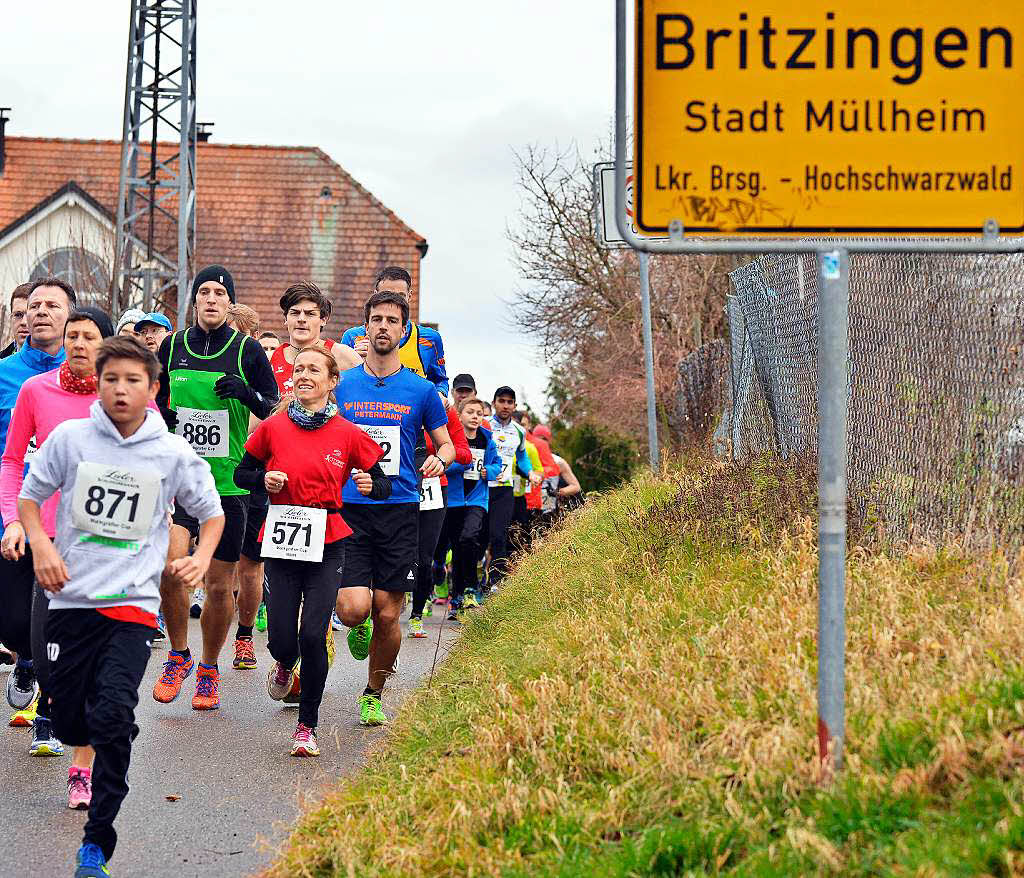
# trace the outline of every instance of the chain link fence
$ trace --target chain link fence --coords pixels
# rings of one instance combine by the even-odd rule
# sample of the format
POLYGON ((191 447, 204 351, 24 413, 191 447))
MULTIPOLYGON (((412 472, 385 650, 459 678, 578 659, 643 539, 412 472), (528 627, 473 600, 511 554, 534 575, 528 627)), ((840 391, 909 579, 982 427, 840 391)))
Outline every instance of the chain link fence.
MULTIPOLYGON (((851 525, 890 540, 954 540, 998 546, 1013 553, 1024 546, 1024 262, 1017 256, 966 255, 853 254, 850 277, 850 411, 848 433, 851 525)), ((800 466, 815 464, 817 429, 817 291, 815 255, 770 254, 732 271, 733 293, 726 304, 730 339, 718 349, 708 344, 680 363, 677 406, 680 424, 704 424, 712 407, 722 413, 712 437, 715 454, 738 461, 768 454, 800 466)))

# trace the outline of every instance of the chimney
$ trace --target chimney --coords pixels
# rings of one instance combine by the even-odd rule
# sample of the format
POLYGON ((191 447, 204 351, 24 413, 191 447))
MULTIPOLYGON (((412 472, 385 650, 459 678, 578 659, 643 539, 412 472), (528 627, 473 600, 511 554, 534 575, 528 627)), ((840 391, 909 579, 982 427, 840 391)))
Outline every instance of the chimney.
POLYGON ((212 129, 215 123, 209 122, 201 122, 197 124, 197 133, 196 138, 198 143, 204 143, 209 141, 212 135, 212 129))
POLYGON ((0 107, 0 175, 2 175, 5 167, 6 159, 5 127, 8 120, 7 115, 11 108, 7 107, 0 107))

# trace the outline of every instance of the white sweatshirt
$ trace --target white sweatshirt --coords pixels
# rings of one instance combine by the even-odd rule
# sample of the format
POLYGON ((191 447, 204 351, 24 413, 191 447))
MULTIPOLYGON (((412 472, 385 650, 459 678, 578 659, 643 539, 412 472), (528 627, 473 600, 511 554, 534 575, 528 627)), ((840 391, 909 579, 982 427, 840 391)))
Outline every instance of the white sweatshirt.
POLYGON ((19 496, 41 504, 58 490, 61 494, 57 515, 55 546, 67 565, 70 579, 59 592, 49 594, 50 609, 134 606, 155 615, 160 608, 159 581, 166 562, 169 537, 168 510, 175 500, 201 523, 223 513, 210 469, 183 438, 169 433, 161 416, 149 409, 141 427, 129 438, 123 438, 97 399, 91 406, 89 418, 67 421, 56 427, 35 455, 19 496), (82 478, 76 498, 76 482, 82 478))

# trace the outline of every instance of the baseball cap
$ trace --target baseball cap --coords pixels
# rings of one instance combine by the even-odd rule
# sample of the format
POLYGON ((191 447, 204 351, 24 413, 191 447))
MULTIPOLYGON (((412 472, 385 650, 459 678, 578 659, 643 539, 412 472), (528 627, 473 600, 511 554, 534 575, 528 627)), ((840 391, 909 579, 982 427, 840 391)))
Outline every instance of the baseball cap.
POLYGON ((500 386, 494 393, 493 399, 496 399, 500 396, 510 397, 514 400, 516 400, 516 393, 510 386, 500 386))
POLYGON ((136 330, 143 325, 147 323, 151 323, 162 327, 169 331, 173 329, 169 319, 163 314, 156 312, 144 314, 143 318, 136 322, 136 330))
POLYGON ((473 376, 467 373, 461 373, 456 375, 452 381, 452 389, 471 389, 475 391, 476 385, 473 376))

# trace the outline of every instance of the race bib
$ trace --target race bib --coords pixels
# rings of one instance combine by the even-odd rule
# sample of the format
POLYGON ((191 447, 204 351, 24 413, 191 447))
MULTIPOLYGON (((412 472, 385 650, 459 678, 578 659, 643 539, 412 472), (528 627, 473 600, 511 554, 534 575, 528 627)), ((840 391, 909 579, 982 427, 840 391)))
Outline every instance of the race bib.
POLYGON ((24 454, 24 463, 27 465, 38 451, 37 441, 35 436, 33 434, 29 441, 24 454))
POLYGON ((100 537, 124 541, 141 541, 147 536, 153 523, 153 517, 160 491, 160 478, 152 473, 118 468, 114 466, 83 461, 78 464, 72 499, 72 522, 74 527, 100 537))
POLYGON ((559 480, 559 476, 552 476, 544 479, 542 490, 542 513, 551 513, 556 510, 558 497, 557 493, 559 480))
POLYGON ((472 466, 466 469, 463 474, 464 480, 479 481, 484 473, 485 469, 484 464, 484 457, 485 451, 482 449, 471 448, 472 458, 473 456, 472 466))
POLYGON ((384 474, 393 477, 398 477, 400 468, 400 426, 383 426, 364 424, 355 424, 361 429, 382 448, 384 454, 379 463, 384 474))
POLYGON ((525 493, 525 486, 524 479, 518 474, 514 476, 513 483, 514 493, 518 495, 519 494, 525 493))
POLYGON ((514 467, 516 458, 514 449, 503 448, 499 450, 502 465, 496 480, 497 483, 507 485, 511 484, 514 472, 514 467))
POLYGON ((183 437, 192 447, 198 456, 205 458, 226 458, 229 453, 229 413, 226 409, 216 410, 207 410, 179 407, 177 411, 178 419, 177 434, 183 437))
POLYGON ((423 479, 420 486, 420 511, 427 511, 439 509, 443 507, 443 499, 439 477, 432 477, 423 479))
POLYGON ((323 509, 291 505, 270 505, 265 523, 261 554, 266 557, 313 562, 322 562, 326 530, 327 511, 323 509))

